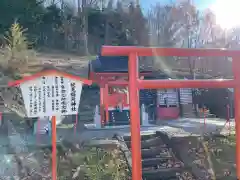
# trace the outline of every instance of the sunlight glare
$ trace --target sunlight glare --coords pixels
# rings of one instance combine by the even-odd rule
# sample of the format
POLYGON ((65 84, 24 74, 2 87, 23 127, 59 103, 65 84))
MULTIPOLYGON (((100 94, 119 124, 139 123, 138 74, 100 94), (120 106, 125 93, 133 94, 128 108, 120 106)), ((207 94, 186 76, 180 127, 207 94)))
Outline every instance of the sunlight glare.
POLYGON ((216 16, 216 20, 218 25, 225 29, 230 29, 235 27, 240 26, 240 0, 216 0, 216 2, 212 4, 211 9, 214 13, 216 16))

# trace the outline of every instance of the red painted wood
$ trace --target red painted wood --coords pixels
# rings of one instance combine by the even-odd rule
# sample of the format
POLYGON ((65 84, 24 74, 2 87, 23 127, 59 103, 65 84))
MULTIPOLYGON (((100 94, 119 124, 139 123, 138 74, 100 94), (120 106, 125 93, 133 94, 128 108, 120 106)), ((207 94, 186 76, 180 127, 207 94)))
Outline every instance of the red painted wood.
POLYGON ((240 51, 238 50, 217 49, 200 49, 180 48, 172 48, 146 47, 126 46, 103 46, 101 52, 103 56, 125 56, 130 54, 134 52, 138 56, 177 56, 181 57, 194 56, 204 57, 208 56, 217 57, 225 56, 232 57, 240 57, 240 51))
POLYGON ((240 59, 234 58, 233 59, 233 72, 235 80, 237 85, 235 89, 234 90, 234 94, 235 112, 235 121, 236 139, 236 161, 237 175, 237 179, 240 179, 240 142, 239 144, 240 140, 240 73, 239 69, 240 65, 240 59))
POLYGON ((108 99, 108 107, 115 108, 117 107, 115 106, 118 106, 120 102, 122 103, 123 107, 128 107, 129 105, 127 102, 127 94, 123 93, 118 93, 116 92, 112 94, 109 94, 108 99))
POLYGON ((63 77, 79 81, 83 82, 84 84, 91 85, 92 83, 92 81, 87 79, 81 78, 81 77, 70 74, 69 74, 55 70, 46 70, 48 71, 44 71, 28 76, 26 76, 19 80, 9 82, 8 85, 9 86, 16 86, 21 84, 27 81, 33 80, 42 77, 40 76, 54 75, 59 76, 63 76, 63 77))
POLYGON ((174 120, 179 118, 180 111, 178 107, 157 107, 156 112, 157 110, 157 120, 174 120))
POLYGON ((132 154, 132 179, 135 180, 141 180, 142 178, 142 166, 141 145, 140 124, 140 118, 139 93, 139 89, 137 86, 137 79, 139 78, 138 67, 138 58, 136 53, 133 52, 129 54, 129 89, 130 109, 130 120, 131 128, 130 126, 131 136, 131 144, 132 150, 131 148, 132 154))

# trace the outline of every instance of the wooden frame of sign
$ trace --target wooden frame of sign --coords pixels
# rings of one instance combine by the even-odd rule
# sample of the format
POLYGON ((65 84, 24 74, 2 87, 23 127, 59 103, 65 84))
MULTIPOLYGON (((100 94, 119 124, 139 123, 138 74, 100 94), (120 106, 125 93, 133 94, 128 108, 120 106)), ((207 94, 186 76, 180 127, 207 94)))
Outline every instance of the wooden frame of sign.
POLYGON ((56 116, 75 115, 78 113, 78 106, 79 106, 82 89, 83 84, 91 85, 93 81, 84 79, 77 76, 65 73, 55 70, 47 70, 30 76, 27 76, 19 80, 13 81, 8 83, 9 86, 19 86, 22 92, 26 113, 28 117, 37 117, 52 116, 52 180, 57 180, 57 161, 56 152, 57 154, 56 143, 57 138, 56 129, 56 116))

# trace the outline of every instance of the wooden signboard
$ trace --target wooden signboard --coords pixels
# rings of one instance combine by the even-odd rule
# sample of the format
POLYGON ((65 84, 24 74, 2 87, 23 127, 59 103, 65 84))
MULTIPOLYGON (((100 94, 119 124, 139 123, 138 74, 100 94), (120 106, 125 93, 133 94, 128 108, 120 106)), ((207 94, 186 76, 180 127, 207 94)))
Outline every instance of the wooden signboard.
POLYGON ((56 116, 60 116, 73 115, 78 113, 78 108, 83 84, 91 85, 92 81, 80 78, 80 77, 61 72, 54 70, 47 70, 49 71, 44 71, 31 76, 27 76, 22 79, 15 81, 9 83, 9 86, 19 86, 22 92, 25 107, 27 116, 31 118, 37 117, 52 116, 52 180, 57 180, 57 166, 56 155, 57 151, 56 146, 56 116))

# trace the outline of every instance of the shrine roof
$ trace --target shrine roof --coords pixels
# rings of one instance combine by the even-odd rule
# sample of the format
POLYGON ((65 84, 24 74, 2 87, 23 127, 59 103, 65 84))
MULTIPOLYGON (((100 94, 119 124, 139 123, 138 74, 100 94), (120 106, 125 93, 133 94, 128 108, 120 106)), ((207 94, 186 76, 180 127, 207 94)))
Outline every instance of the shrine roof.
POLYGON ((71 79, 81 81, 85 84, 90 85, 92 84, 92 81, 87 79, 85 79, 73 74, 61 71, 59 69, 55 68, 46 68, 41 71, 31 75, 25 76, 21 79, 13 81, 10 81, 8 84, 8 86, 16 86, 27 81, 30 81, 41 77, 42 76, 53 75, 62 76, 71 79))
MULTIPOLYGON (((97 56, 97 58, 96 59, 91 61, 90 64, 93 71, 97 73, 115 73, 113 72, 120 73, 124 73, 128 72, 128 57, 126 56, 97 56)), ((152 72, 152 67, 148 66, 146 66, 147 63, 140 60, 139 65, 140 63, 140 67, 139 71, 142 72, 152 72)))

